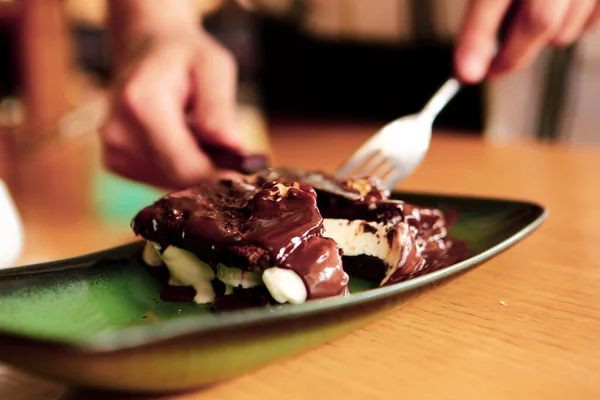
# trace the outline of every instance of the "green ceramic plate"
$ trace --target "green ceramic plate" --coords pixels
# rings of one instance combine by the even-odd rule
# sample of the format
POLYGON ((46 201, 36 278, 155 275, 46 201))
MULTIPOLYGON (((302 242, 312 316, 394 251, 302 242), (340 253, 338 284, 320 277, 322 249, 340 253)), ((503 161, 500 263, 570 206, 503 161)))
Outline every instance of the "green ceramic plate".
POLYGON ((207 307, 193 304, 162 302, 159 298, 160 286, 135 257, 142 243, 136 243, 73 259, 0 271, 0 360, 33 373, 73 385, 125 391, 149 392, 191 389, 241 374, 283 357, 287 357, 323 343, 366 324, 399 305, 418 290, 479 264, 519 241, 540 225, 547 216, 546 210, 538 205, 518 201, 395 193, 394 197, 418 204, 438 207, 459 217, 450 234, 466 241, 475 255, 469 259, 442 270, 387 287, 375 288, 368 282, 352 279, 350 297, 313 301, 300 305, 287 305, 274 310, 256 309, 218 314, 209 313, 207 307))

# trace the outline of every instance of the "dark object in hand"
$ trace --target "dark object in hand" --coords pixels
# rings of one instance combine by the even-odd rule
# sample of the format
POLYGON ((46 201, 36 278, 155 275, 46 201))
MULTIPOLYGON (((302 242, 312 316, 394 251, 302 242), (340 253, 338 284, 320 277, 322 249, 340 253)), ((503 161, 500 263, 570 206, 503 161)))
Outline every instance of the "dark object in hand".
POLYGON ((268 168, 268 159, 266 155, 262 154, 243 154, 224 147, 206 144, 201 147, 211 159, 216 166, 222 169, 231 170, 246 174, 254 173, 268 168))

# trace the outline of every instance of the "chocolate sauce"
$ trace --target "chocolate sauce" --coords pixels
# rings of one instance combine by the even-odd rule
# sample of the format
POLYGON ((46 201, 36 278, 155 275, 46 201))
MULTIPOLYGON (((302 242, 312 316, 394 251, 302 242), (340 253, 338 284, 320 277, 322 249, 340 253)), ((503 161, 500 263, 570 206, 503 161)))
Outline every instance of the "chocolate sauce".
POLYGON ((333 239, 327 238, 320 236, 315 236, 310 239, 302 243, 297 250, 289 255, 284 262, 285 266, 292 269, 299 274, 306 284, 309 298, 320 298, 327 297, 332 295, 345 296, 349 294, 347 286, 349 281, 349 276, 343 269, 341 249, 333 239))
POLYGON ((317 208, 315 191, 308 186, 301 184, 284 185, 276 182, 268 182, 259 187, 240 181, 224 181, 214 184, 209 184, 170 194, 143 210, 134 218, 132 226, 135 233, 159 244, 164 251, 165 246, 173 245, 193 253, 213 267, 220 263, 254 271, 276 266, 294 270, 305 282, 309 299, 332 296, 347 295, 348 275, 343 271, 340 248, 333 240, 322 238, 323 220, 317 208))
POLYGON ((211 310, 215 312, 231 311, 256 307, 262 307, 277 304, 271 296, 269 292, 265 286, 258 286, 251 288, 234 288, 232 293, 217 297, 211 306, 211 310))
POLYGON ((165 301, 178 302, 191 302, 196 295, 196 291, 193 287, 185 286, 172 286, 168 285, 164 286, 161 292, 161 300, 165 301))
POLYGON ((405 240, 403 250, 403 256, 398 265, 392 267, 388 272, 381 282, 381 284, 392 284, 398 282, 404 276, 415 273, 421 270, 427 265, 419 250, 413 236, 408 233, 409 229, 406 225, 403 225, 404 231, 397 229, 391 230, 386 239, 397 241, 401 239, 397 236, 403 235, 405 240))
POLYGON ((322 233, 322 218, 316 206, 316 195, 313 189, 305 185, 299 185, 295 187, 286 186, 271 182, 265 184, 254 196, 251 204, 252 214, 248 221, 248 229, 245 236, 245 241, 251 244, 255 244, 266 249, 273 254, 275 263, 279 266, 285 265, 286 258, 305 241, 314 236, 322 233))
MULTIPOLYGON (((348 295, 348 273, 388 285, 450 265, 469 257, 468 247, 449 238, 444 214, 440 210, 418 206, 390 199, 390 194, 375 178, 341 180, 316 172, 281 169, 269 169, 250 175, 199 186, 170 194, 139 212, 131 223, 135 233, 160 245, 162 250, 171 245, 190 251, 214 268, 220 263, 249 271, 259 272, 274 266, 292 269, 304 280, 309 299, 348 295), (382 240, 403 243, 403 256, 397 266, 385 265, 381 259, 364 255, 346 257, 335 241, 323 236, 323 218, 355 220, 381 223, 394 228, 382 240)), ((219 289, 212 309, 218 310, 243 308, 247 306, 268 304, 274 302, 265 287, 254 290, 235 288, 233 294, 224 295, 219 289)), ((164 293, 165 298, 190 299, 196 292, 168 289, 164 293)), ((377 234, 377 229, 366 223, 362 225, 364 234, 377 234)))
MULTIPOLYGON (((391 225, 403 222, 407 224, 410 230, 411 236, 405 246, 406 255, 384 284, 392 284, 409 277, 443 268, 468 258, 469 253, 465 244, 454 241, 447 235, 447 223, 442 212, 434 208, 424 207, 390 199, 390 192, 382 188, 379 181, 372 177, 361 179, 339 180, 319 172, 303 171, 288 169, 271 169, 257 174, 255 179, 276 179, 283 182, 298 181, 312 186, 316 191, 319 211, 324 218, 356 220, 383 223, 391 225)), ((344 256, 344 269, 351 275, 359 276, 380 282, 384 279, 387 267, 381 259, 364 255, 358 256, 344 256)), ((397 231, 391 230, 386 240, 397 240, 397 231)))
POLYGON ((317 298, 335 295, 347 295, 348 275, 342 270, 341 249, 335 241, 322 237, 323 227, 323 220, 317 208, 315 191, 309 186, 302 184, 287 186, 271 182, 263 185, 262 189, 254 196, 252 206, 253 214, 248 222, 248 231, 244 239, 250 244, 256 244, 270 252, 277 266, 292 269, 304 280, 308 293, 308 298, 317 298))

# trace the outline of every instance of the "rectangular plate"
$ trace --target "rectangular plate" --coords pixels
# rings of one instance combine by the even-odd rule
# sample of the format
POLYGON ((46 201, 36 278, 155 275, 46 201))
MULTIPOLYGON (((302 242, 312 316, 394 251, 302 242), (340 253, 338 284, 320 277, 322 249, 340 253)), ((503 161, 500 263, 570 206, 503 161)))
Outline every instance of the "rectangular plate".
MULTIPOLYGON (((400 295, 451 276, 479 264, 505 250, 529 234, 545 220, 548 212, 539 205, 520 201, 408 193, 394 193, 392 197, 416 204, 441 208, 447 215, 458 218, 449 232, 453 237, 466 241, 474 255, 463 262, 401 283, 379 288, 365 281, 351 278, 349 297, 310 301, 301 305, 286 305, 273 309, 262 308, 218 314, 210 313, 207 306, 185 303, 162 302, 159 297, 160 285, 136 259, 142 243, 136 243, 72 259, 0 271, 0 359, 39 374, 78 384, 105 388, 150 391, 188 388, 229 377, 289 354, 314 346, 357 327, 397 304, 400 295), (210 363, 211 357, 226 357, 227 348, 240 350, 240 343, 234 341, 235 335, 244 331, 244 349, 251 352, 250 346, 260 344, 262 352, 243 356, 244 360, 230 362, 231 368, 213 377, 208 371, 210 365, 186 363, 184 378, 151 382, 152 371, 145 371, 137 380, 129 364, 126 379, 120 376, 117 366, 107 373, 94 366, 101 356, 127 354, 128 363, 135 359, 151 369, 152 360, 143 358, 149 348, 164 349, 163 358, 155 359, 157 366, 155 373, 164 375, 164 369, 173 353, 169 346, 187 344, 178 350, 210 363), (63 363, 40 364, 40 357, 46 350, 56 361, 62 358, 63 363), (220 353, 212 354, 217 343, 224 345, 220 353), (209 349, 197 347, 206 343, 215 345, 209 349), (36 348, 29 360, 27 350, 36 348), (201 374, 201 378, 190 377, 192 372, 201 374), (74 354, 81 358, 73 361, 74 354)), ((181 365, 173 363, 174 373, 181 365)))

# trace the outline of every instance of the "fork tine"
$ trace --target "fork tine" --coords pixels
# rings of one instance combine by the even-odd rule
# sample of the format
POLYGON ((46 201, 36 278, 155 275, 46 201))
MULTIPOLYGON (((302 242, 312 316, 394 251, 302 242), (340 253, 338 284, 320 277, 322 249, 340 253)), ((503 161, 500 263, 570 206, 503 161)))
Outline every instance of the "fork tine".
POLYGON ((390 178, 386 180, 385 184, 388 189, 393 189, 397 185, 399 181, 403 179, 405 175, 403 170, 399 170, 392 174, 390 178))
POLYGON ((391 162, 388 163, 388 167, 385 171, 385 172, 380 175, 379 175, 381 180, 384 182, 386 181, 392 176, 396 169, 396 166, 391 162))
POLYGON ((387 172, 392 168, 393 168, 393 164, 392 163, 388 157, 384 155, 381 163, 374 168, 373 169, 370 173, 370 175, 372 175, 380 177, 380 179, 384 177, 387 172))
POLYGON ((378 169, 386 163, 386 159, 384 155, 377 149, 373 155, 367 162, 363 163, 356 169, 352 175, 356 177, 360 177, 375 174, 378 169))
POLYGON ((337 170, 336 175, 339 178, 344 178, 346 177, 359 166, 365 163, 365 161, 373 157, 378 151, 377 149, 372 149, 364 146, 357 151, 337 170))

